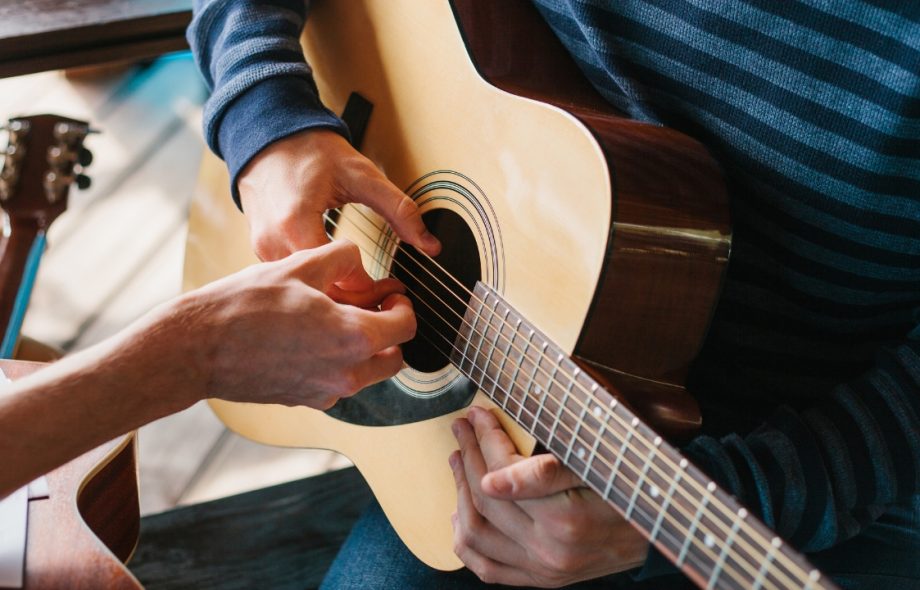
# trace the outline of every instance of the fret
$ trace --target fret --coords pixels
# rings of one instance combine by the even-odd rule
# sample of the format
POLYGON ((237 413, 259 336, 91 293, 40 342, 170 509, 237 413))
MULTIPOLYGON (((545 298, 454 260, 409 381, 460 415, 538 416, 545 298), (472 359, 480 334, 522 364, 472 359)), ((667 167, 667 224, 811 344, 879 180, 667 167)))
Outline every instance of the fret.
POLYGON ((470 328, 469 336, 465 339, 460 366, 461 372, 463 372, 463 368, 467 360, 470 360, 471 365, 468 372, 468 376, 472 379, 473 369, 475 365, 475 361, 470 359, 468 355, 468 351, 481 316, 484 301, 480 299, 478 307, 475 313, 475 317, 472 324, 467 323, 470 328))
MULTIPOLYGON (((747 509, 741 508, 738 512, 728 536, 726 538, 715 566, 712 572, 707 585, 707 590, 712 590, 721 574, 730 548, 734 542, 735 537, 741 524, 747 516, 747 509)), ((707 542, 711 537, 711 535, 706 534, 707 542)))
POLYGON ((767 573, 771 567, 777 552, 782 547, 782 539, 776 535, 771 541, 770 548, 764 561, 759 570, 756 578, 752 587, 752 590, 760 590, 763 586, 767 573))
MULTIPOLYGON (((527 357, 527 352, 531 345, 533 337, 536 333, 531 329, 529 335, 525 342, 523 350, 521 352, 521 357, 514 370, 511 381, 512 381, 512 392, 517 382, 518 376, 527 357)), ((521 421, 521 416, 527 397, 527 390, 523 389, 522 395, 516 415, 516 419, 519 424, 521 421)), ((518 319, 515 333, 517 333, 521 323, 521 319, 518 319)))
MULTIPOLYGON (((552 426, 549 430, 549 434, 545 443, 548 448, 555 435, 555 431, 557 427, 562 414, 566 407, 567 398, 570 393, 572 382, 570 382, 568 388, 563 391, 563 398, 555 415, 552 426)), ((556 376, 565 357, 561 354, 558 354, 555 366, 549 376, 546 386, 548 392, 552 386, 557 383, 556 376)))
MULTIPOLYGON (((488 318, 485 321, 485 327, 479 331, 479 343, 476 347, 476 353, 473 357, 473 370, 478 369, 482 372, 482 376, 477 383, 478 383, 481 390, 483 388, 486 375, 485 367, 477 367, 477 364, 482 357, 482 346, 486 339, 486 334, 488 333, 490 324, 488 318)), ((489 300, 487 295, 483 303, 488 304, 489 300)))
POLYGON ((706 510, 712 494, 716 488, 716 483, 710 482, 706 487, 706 492, 701 502, 698 507, 693 520, 688 531, 680 553, 676 563, 678 567, 682 566, 690 545, 695 541, 695 535, 702 515, 706 510))
POLYGON ((661 437, 656 437, 652 447, 645 460, 643 467, 635 484, 635 488, 630 499, 629 505, 624 515, 626 520, 629 521, 636 502, 649 470, 653 459, 662 441, 661 437))
MULTIPOLYGON (((590 400, 586 400, 586 402, 582 405, 582 409, 580 413, 566 451, 563 463, 568 463, 571 454, 573 449, 574 443, 578 438, 579 432, 585 417, 590 400)), ((580 372, 580 368, 575 368, 568 388, 570 392, 575 381, 576 382, 580 372)), ((581 454, 578 458, 583 459, 584 453, 583 447, 580 447, 581 454)))
MULTIPOLYGON (((494 352, 498 345, 498 340, 502 335, 502 327, 510 310, 506 308, 504 315, 502 319, 502 323, 496 331, 488 353, 484 368, 484 372, 488 375, 488 370, 492 363, 492 359, 494 352)), ((497 401, 496 390, 501 388, 499 388, 501 376, 501 372, 499 370, 493 381, 492 391, 491 395, 492 399, 497 401)), ((505 405, 507 401, 507 392, 501 391, 506 395, 500 405, 503 409, 507 409, 505 405)), ((487 325, 487 331, 491 324, 491 317, 487 325)), ((495 311, 493 306, 492 316, 495 316, 495 311)))
MULTIPOLYGON (((543 342, 533 370, 530 377, 530 382, 528 386, 527 392, 530 392, 533 386, 533 393, 539 393, 539 385, 534 386, 534 383, 541 359, 545 357, 545 352, 548 347, 548 343, 543 342)), ((530 431, 535 434, 536 428, 539 423, 539 416, 544 408, 544 404, 547 394, 545 390, 541 396, 539 401, 537 410, 534 416, 534 421, 531 426, 530 431)))
MULTIPOLYGON (((507 361, 518 329, 521 323, 521 319, 518 319, 509 339, 507 336, 508 344, 503 354, 501 362, 498 368, 498 376, 500 379, 504 371, 504 367, 507 361)), ((510 383, 508 388, 505 392, 505 402, 502 406, 507 412, 508 410, 507 405, 509 396, 514 401, 513 393, 514 389, 514 383, 513 379, 510 383)), ((510 312, 510 308, 507 308, 503 316, 503 325, 507 324, 507 318, 510 312)))
MULTIPOLYGON (((598 432, 595 436, 595 441, 589 454, 585 468, 582 474, 582 479, 586 480, 594 460, 601 441, 603 438, 610 417, 610 413, 605 413, 603 409, 599 404, 594 406, 593 414, 600 424, 600 428, 598 432), (601 415, 604 415, 604 421, 600 420, 601 415)), ((592 385, 592 400, 598 388, 597 384, 592 385)))
POLYGON ((613 466, 609 480, 603 496, 606 499, 612 500, 609 494, 619 471, 619 467, 625 455, 626 450, 629 446, 634 433, 634 428, 638 423, 638 419, 634 418, 632 423, 633 428, 628 429, 625 437, 622 443, 618 454, 613 466))
POLYGON ((658 514, 657 518, 650 535, 650 541, 655 541, 665 516, 673 499, 673 495, 688 464, 687 459, 682 458, 679 464, 681 471, 677 472, 676 476, 670 485, 664 502, 658 514))
MULTIPOLYGON (((556 427, 559 426, 559 419, 565 409, 565 403, 568 398, 572 388, 571 380, 568 387, 562 391, 562 402, 559 406, 559 409, 553 419, 553 426, 549 430, 549 434, 546 438, 546 447, 550 442, 556 434, 556 427)), ((560 366, 565 357, 561 354, 556 357, 556 363, 546 382, 546 390, 548 391, 554 385, 559 385, 558 381, 556 380, 556 376, 559 372, 560 366)))

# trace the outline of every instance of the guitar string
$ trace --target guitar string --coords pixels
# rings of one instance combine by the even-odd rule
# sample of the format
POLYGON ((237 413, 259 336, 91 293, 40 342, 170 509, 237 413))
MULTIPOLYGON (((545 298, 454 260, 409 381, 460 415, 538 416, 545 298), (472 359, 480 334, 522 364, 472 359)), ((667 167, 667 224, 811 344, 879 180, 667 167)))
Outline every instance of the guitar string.
MULTIPOLYGON (((471 300, 477 301, 481 307, 485 307, 485 303, 435 260, 423 252, 419 252, 439 269, 442 273, 470 295, 471 300)), ((754 543, 760 546, 762 551, 769 552, 772 545, 772 538, 769 542, 747 522, 742 521, 741 525, 754 543)), ((421 265, 417 259, 405 249, 398 246, 394 249, 402 252, 426 272, 465 307, 467 306, 460 296, 448 287, 428 269, 421 265)), ((815 570, 808 571, 801 565, 781 552, 780 558, 791 572, 796 573, 803 579, 809 580, 815 570)), ((727 519, 732 526, 736 521, 735 513, 719 501, 714 505, 720 512, 721 517, 727 519)), ((383 228, 378 226, 360 207, 353 207, 369 225, 382 235, 386 235, 383 228)), ((590 392, 574 380, 571 375, 560 366, 556 367, 563 372, 564 376, 570 378, 578 387, 588 400, 590 398, 590 392)), ((700 494, 705 494, 703 485, 691 477, 690 482, 700 494)), ((537 362, 537 367, 545 375, 549 377, 551 382, 561 386, 558 381, 544 369, 537 362)), ((349 218, 348 219, 364 236, 373 241, 370 235, 353 220, 349 218)), ((678 467, 666 454, 663 458, 669 463, 671 468, 677 471, 678 467)), ((730 528, 728 524, 721 522, 716 522, 724 532, 730 528)), ((656 463, 655 467, 659 474, 667 480, 668 476, 662 472, 656 463)), ((646 440, 641 440, 648 450, 653 450, 646 440)), ((510 342, 499 329, 500 335, 513 346, 513 337, 510 342)), ((499 318, 499 323, 510 326, 503 318, 499 318)), ((433 293, 434 292, 419 280, 419 284, 433 293)), ((395 263, 395 255, 387 253, 395 263)), ((587 408, 582 401, 578 400, 583 409, 587 408)), ((395 240, 388 238, 385 245, 395 240)), ((460 316, 453 309, 447 306, 454 314, 460 316)), ((569 414, 574 417, 572 411, 566 408, 569 414)), ((463 323, 470 324, 461 317, 463 323)), ((522 352, 520 348, 516 348, 518 352, 522 352)), ((493 315, 497 316, 493 309, 493 315)), ((551 364, 552 359, 548 359, 551 364)))
MULTIPOLYGON (((455 283, 483 308, 487 305, 476 294, 472 292, 455 277, 435 260, 423 252, 417 251, 426 258, 440 270, 447 278, 455 283)), ((467 305, 458 294, 448 287, 436 276, 429 269, 425 267, 407 250, 398 246, 394 250, 402 252, 419 267, 426 271, 433 278, 449 293, 455 297, 465 308, 467 305)), ((748 536, 765 550, 770 551, 771 542, 761 539, 761 535, 747 523, 742 521, 741 526, 747 529, 748 536)), ((790 559, 784 554, 780 554, 781 559, 785 561, 787 566, 792 572, 793 568, 798 569, 803 579, 809 579, 812 572, 806 572, 804 568, 790 559)), ((352 207, 369 225, 382 235, 387 236, 383 228, 378 226, 360 207, 352 207)), ((735 520, 734 512, 730 510, 719 502, 716 506, 724 513, 720 515, 727 518, 728 522, 733 524, 735 520)), ((579 383, 573 379, 571 375, 560 366, 556 367, 563 371, 565 377, 569 377, 588 399, 591 393, 579 383)), ((370 240, 372 240, 371 236, 348 216, 347 220, 366 237, 370 240)), ((704 493, 702 484, 691 478, 692 483, 700 494, 704 493)), ((492 314, 498 317, 499 323, 514 328, 492 310, 492 314)), ((554 382, 561 387, 561 384, 540 367, 538 362, 538 368, 554 382)), ((676 471, 677 467, 669 457, 665 456, 664 457, 676 471)), ((388 246, 395 241, 395 238, 387 238, 385 244, 388 246)), ((457 315, 460 316, 452 308, 438 298, 442 303, 457 315)), ((512 345, 514 344, 499 330, 501 336, 512 345)), ((723 523, 719 523, 723 530, 729 528, 727 524, 723 523)), ((395 259, 395 255, 387 253, 395 263, 399 263, 395 259)), ((653 450, 646 441, 642 441, 649 450, 653 450)), ((462 321, 468 325, 470 324, 461 318, 462 321)), ((585 407, 583 402, 579 401, 580 404, 585 407)), ((548 362, 553 362, 550 357, 548 362)), ((425 285, 419 280, 419 284, 425 285)), ((520 348, 516 349, 521 352, 520 348)))
MULTIPOLYGON (((498 387, 506 394, 506 398, 509 398, 519 405, 521 411, 526 411, 530 416, 535 418, 534 428, 536 428, 537 424, 535 415, 529 410, 523 402, 519 402, 512 392, 511 393, 504 389, 496 379, 490 376, 487 372, 483 371, 483 375, 493 381, 494 385, 498 387)), ((457 331, 450 325, 449 321, 439 314, 435 308, 423 298, 419 297, 417 293, 413 293, 419 299, 419 301, 426 305, 451 331, 457 331)), ((392 263, 399 265, 406 273, 417 281, 437 298, 447 307, 446 303, 426 285, 420 281, 407 268, 394 258, 392 263)), ((449 346, 466 358, 466 354, 458 349, 453 344, 449 338, 439 331, 428 321, 423 316, 417 316, 431 326, 435 329, 435 333, 447 342, 449 346)), ((750 561, 746 560, 740 562, 748 572, 749 574, 753 575, 753 570, 756 565, 757 555, 751 552, 746 556, 754 561, 753 565, 750 561)), ((641 472, 637 465, 630 460, 628 456, 624 454, 624 458, 620 461, 638 474, 641 472)), ((627 432, 631 430, 637 432, 628 423, 615 413, 611 413, 611 414, 627 432)), ((681 505, 677 504, 675 506, 679 509, 684 517, 690 522, 692 522, 697 519, 692 518, 690 514, 681 505)), ((697 529, 705 533, 714 533, 715 531, 711 530, 703 522, 699 521, 697 523, 697 529)), ((686 530, 684 526, 674 519, 666 516, 671 524, 676 528, 686 530)), ((566 403, 560 404, 560 410, 565 410, 570 416, 575 417, 575 415, 566 403)), ((670 483, 669 476, 656 467, 658 474, 666 483, 670 483)), ((687 496, 687 492, 678 487, 674 490, 681 493, 686 500, 694 501, 694 498, 687 496)), ((560 420, 559 422, 575 439, 576 435, 566 423, 560 420)), ((635 489, 648 501, 650 497, 639 485, 635 489)), ((611 473, 613 473, 613 466, 607 461, 605 457, 601 456, 601 463, 605 465, 611 469, 611 473)), ((475 327, 470 325, 465 319, 461 317, 461 321, 471 327, 473 331, 479 333, 484 339, 486 335, 480 332, 476 331, 475 327)), ((693 543, 699 547, 701 543, 694 537, 686 537, 691 539, 693 543)), ((464 336, 461 333, 457 332, 459 337, 464 340, 469 345, 473 340, 466 340, 464 336)), ((604 446, 613 453, 617 452, 604 441, 604 446)), ((506 359, 510 359, 510 356, 505 353, 501 352, 499 353, 506 359)), ((332 220, 327 218, 327 221, 338 227, 338 223, 332 220)), ((603 477, 600 473, 593 469, 592 470, 593 473, 599 476, 603 479, 603 477)), ((723 523, 711 519, 718 524, 723 525, 723 532, 726 528, 723 523)), ((726 555, 726 560, 731 559, 736 562, 737 560, 726 555)), ((373 254, 364 249, 365 253, 373 257, 373 254)), ((575 400, 579 403, 582 403, 582 407, 587 408, 580 400, 575 400)), ((550 376, 552 381, 558 385, 558 381, 556 381, 550 376)), ((443 351, 439 349, 440 352, 449 358, 443 351)), ((507 377, 509 373, 502 371, 507 377)), ((629 482, 627 475, 621 479, 627 479, 629 482)), ((750 552, 751 548, 748 544, 747 548, 750 552)), ((781 570, 776 570, 784 574, 786 573, 781 570)), ((709 550, 710 556, 712 556, 713 552, 709 550)), ((621 493, 620 495, 625 498, 626 496, 621 493)), ((357 229, 357 224, 352 223, 357 229)), ((541 424, 540 425, 548 429, 545 425, 541 424)), ((717 557, 714 561, 715 562, 719 561, 717 557)), ((637 452, 633 451, 637 456, 639 456, 637 452)), ((689 481, 695 481, 691 477, 689 481)), ((737 582, 737 576, 733 575, 737 582)), ((543 372, 548 376, 550 375, 544 371, 543 372)), ((612 487, 619 492, 618 488, 612 487)), ((359 227, 358 230, 364 232, 359 227)), ((653 447, 648 447, 650 451, 653 447)), ((711 496, 708 492, 706 496, 711 496)), ((364 235, 370 239, 370 236, 364 235)), ((522 352, 519 348, 518 352, 522 352)), ((520 410, 518 413, 522 413, 520 410)))
MULTIPOLYGON (((432 332, 446 342, 448 346, 468 360, 466 354, 455 346, 431 321, 420 315, 419 319, 432 328, 432 332)), ((670 538, 678 547, 681 538, 689 539, 700 549, 700 541, 687 535, 680 537, 665 527, 661 527, 658 539, 670 538)), ((696 570, 701 572, 705 571, 706 562, 701 560, 695 553, 688 553, 685 560, 686 564, 691 567, 696 563, 696 570)), ((737 574, 733 563, 736 559, 726 556, 726 564, 722 566, 724 570, 734 581, 744 584, 737 574)), ((677 533, 687 533, 687 528, 665 511, 661 519, 674 527, 677 533)), ((656 521, 655 517, 639 504, 633 509, 636 515, 633 520, 642 515, 651 525, 656 521)), ((517 402, 513 394, 507 391, 495 377, 483 371, 483 378, 488 378, 493 384, 493 388, 499 388, 505 393, 507 397, 517 402)), ((427 340, 436 350, 447 358, 451 357, 424 331, 419 329, 418 334, 427 340)), ((629 493, 611 484, 611 493, 615 493, 623 500, 629 500, 629 493)), ((639 474, 639 468, 627 457, 622 464, 639 474)), ((602 455, 594 463, 612 467, 606 458, 602 455)), ((442 322, 447 323, 446 319, 441 316, 426 302, 420 298, 418 299, 424 303, 435 313, 442 322)), ((622 469, 619 473, 621 480, 629 481, 629 476, 622 469)), ((603 477, 594 466, 590 465, 588 469, 591 473, 603 477)), ((708 552, 713 564, 718 561, 710 547, 708 552)), ((640 487, 635 487, 647 501, 650 497, 640 487)), ((767 579, 761 583, 766 583, 766 587, 776 587, 771 580, 767 579)), ((521 405, 521 409, 534 418, 533 413, 525 406, 521 405)), ((689 522, 690 516, 681 506, 677 505, 689 522)), ((548 429, 545 425, 534 420, 534 429, 538 426, 548 429)), ((703 526, 698 527, 699 531, 706 532, 707 528, 702 522, 703 526)), ((572 432, 568 425, 562 422, 563 427, 572 432)), ((513 411, 504 404, 500 404, 508 411, 513 411)), ((485 383, 476 383, 483 388, 485 383)))
MULTIPOLYGON (((740 581, 735 571, 737 571, 733 564, 738 560, 734 557, 726 555, 723 561, 722 569, 732 577, 736 581, 740 581)), ((503 388, 498 381, 486 372, 483 372, 483 376, 489 378, 495 386, 500 387, 506 395, 519 404, 521 410, 526 410, 531 417, 535 417, 526 406, 518 402, 514 395, 503 388)), ((466 358, 465 353, 456 348, 446 336, 442 333, 430 322, 422 316, 418 317, 434 329, 435 333, 448 343, 449 346, 466 358)), ((686 528, 666 512, 662 518, 663 522, 665 519, 680 532, 686 532, 686 528)), ((757 564, 756 559, 757 555, 747 555, 748 558, 755 560, 753 566, 747 561, 740 561, 748 571, 749 575, 753 575, 753 567, 757 564)), ((452 329, 448 321, 435 310, 427 301, 419 297, 419 301, 423 303, 432 310, 439 319, 452 329)), ((629 459, 628 455, 624 455, 625 461, 621 459, 621 463, 628 467, 637 473, 640 473, 640 469, 629 459)), ((696 528, 701 532, 709 534, 711 532, 704 522, 698 521, 696 528)), ((688 522, 696 521, 696 519, 691 519, 690 515, 680 504, 676 505, 688 522)), ((684 538, 689 540, 699 548, 701 543, 693 536, 689 536, 685 535, 684 538)), ((615 472, 608 461, 602 455, 597 463, 602 463, 611 468, 611 473, 615 472)), ((610 486, 619 494, 621 498, 627 499, 628 495, 615 486, 610 486)), ((634 488, 648 501, 649 496, 645 491, 641 489, 641 485, 634 488)), ((615 414, 612 415, 619 420, 621 426, 628 430, 631 429, 615 414)), ((710 549, 708 553, 713 560, 713 564, 717 564, 720 558, 713 558, 713 553, 710 549)), ((603 477, 595 468, 589 467, 592 473, 598 475, 603 479, 603 477)), ((629 476, 622 472, 620 472, 621 478, 629 481, 629 476)), ((394 260, 394 263, 399 264, 411 277, 411 272, 398 262, 394 260)), ((574 435, 569 427, 563 420, 562 426, 574 435)), ((534 428, 538 425, 550 430, 545 425, 538 423, 535 419, 534 428)), ((654 520, 646 514, 646 517, 651 524, 654 520)), ((773 586, 772 581, 765 580, 761 583, 768 582, 768 585, 773 586)), ((427 340, 431 341, 424 332, 420 332, 427 340)), ((668 535, 674 540, 678 540, 675 536, 669 533, 668 535)), ((565 405, 562 406, 571 414, 571 410, 565 405)), ((644 513, 647 511, 641 509, 641 504, 637 510, 644 513)), ((443 350, 437 349, 444 355, 449 358, 449 355, 445 354, 443 350)), ((430 288, 420 282, 420 284, 430 291, 430 288)), ((660 530, 664 532, 668 532, 666 528, 660 530)), ((365 252, 370 255, 372 254, 365 249, 365 252)), ((699 559, 693 558, 699 564, 699 559)), ((698 571, 703 571, 703 568, 698 568, 698 571)), ((507 406, 503 404, 507 411, 507 406)), ((608 450, 613 450, 608 446, 608 450)), ((332 224, 336 223, 329 220, 332 224)), ((632 451, 637 455, 636 451, 632 451)), ((691 556, 694 554, 687 554, 691 556)), ((417 279, 417 277, 412 277, 417 279)))
MULTIPOLYGON (((768 556, 771 552, 772 541, 768 544, 761 538, 763 534, 753 528, 745 519, 738 521, 735 512, 728 509, 718 497, 712 499, 716 501, 712 504, 714 512, 723 519, 728 519, 728 524, 720 520, 712 519, 717 526, 722 529, 722 533, 729 532, 731 535, 731 529, 735 528, 734 524, 740 526, 737 528, 743 528, 750 540, 764 549, 768 556)), ((790 574, 799 576, 810 584, 815 581, 812 577, 816 570, 812 570, 806 573, 805 569, 800 565, 791 559, 784 553, 779 553, 779 562, 785 562, 785 567, 789 570, 790 574)), ((419 264, 417 260, 412 257, 405 249, 401 250, 414 261, 438 282, 443 287, 456 298, 465 306, 467 305, 459 296, 448 288, 429 270, 419 264)), ((548 382, 556 384, 561 387, 559 381, 540 366, 538 361, 536 367, 545 375, 549 378, 548 382)), ((436 297, 457 316, 460 317, 453 309, 446 305, 443 300, 429 287, 420 281, 418 282, 436 297)), ((703 486, 693 478, 690 478, 690 482, 697 490, 701 495, 709 495, 703 491, 703 486)), ((658 464, 653 464, 654 468, 662 478, 669 482, 670 476, 662 471, 658 464)), ((590 393, 583 386, 572 378, 573 384, 574 382, 586 397, 590 399, 590 393)), ((438 266, 444 273, 458 283, 465 291, 470 292, 435 261, 431 261, 438 266)), ((349 221, 370 240, 372 238, 352 219, 348 218, 349 221)), ((664 457, 674 470, 677 471, 678 467, 666 454, 664 457)), ((640 436, 639 438, 649 451, 655 451, 652 446, 640 436)), ((470 294, 472 298, 480 302, 481 307, 487 307, 485 303, 474 294, 470 294)), ((382 229, 378 227, 363 214, 361 215, 376 229, 382 233, 382 229)), ((472 333, 477 333, 475 326, 471 326, 465 319, 461 317, 461 321, 471 327, 472 333)), ((499 321, 506 325, 510 325, 497 315, 496 310, 490 310, 495 317, 499 317, 499 321)), ((570 416, 575 417, 571 409, 565 404, 563 408, 570 416)), ((397 261, 393 255, 386 253, 392 258, 394 263, 399 264, 402 268, 408 272, 406 268, 397 261)), ((743 539, 740 540, 750 552, 752 548, 749 543, 743 539)), ((686 500, 688 492, 682 488, 677 488, 686 500)), ((575 400, 585 411, 587 408, 582 400, 575 400)), ((614 413, 614 417, 625 426, 625 421, 614 413)), ((509 345, 513 346, 513 337, 510 342, 503 334, 498 334, 504 337, 506 341, 509 341, 509 345)), ((607 442, 603 441, 608 450, 614 451, 607 442)), ((423 298, 418 298, 430 308, 432 307, 423 298)), ((453 329, 448 322, 440 318, 452 329, 453 329)), ((567 377, 573 377, 563 370, 567 377)), ((520 348, 515 347, 519 352, 523 353, 520 348)), ((485 334, 479 333, 484 339, 485 334)), ((790 577, 783 572, 784 576, 790 577)), ((694 498, 688 498, 692 501, 694 498)), ((418 277, 414 277, 418 281, 418 277)), ((561 370, 561 367, 556 368, 561 370)))

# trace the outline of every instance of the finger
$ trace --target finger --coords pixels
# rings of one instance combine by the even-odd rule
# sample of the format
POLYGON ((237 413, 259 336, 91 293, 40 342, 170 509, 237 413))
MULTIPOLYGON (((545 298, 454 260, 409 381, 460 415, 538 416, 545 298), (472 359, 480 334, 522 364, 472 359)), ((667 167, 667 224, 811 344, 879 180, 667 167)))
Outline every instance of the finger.
POLYGON ((407 342, 415 336, 416 328, 416 318, 411 302, 405 295, 395 293, 389 295, 381 302, 379 311, 372 311, 360 309, 354 310, 361 328, 368 338, 371 351, 375 352, 387 347, 407 342))
POLYGON ((421 213, 416 203, 385 178, 381 174, 379 178, 365 184, 354 196, 355 201, 366 205, 385 218, 401 239, 411 244, 429 255, 434 256, 440 252, 442 246, 435 236, 428 231, 422 219, 421 213))
POLYGON ((355 244, 347 240, 336 240, 323 246, 308 251, 296 252, 291 255, 300 272, 301 279, 312 286, 325 292, 334 284, 343 289, 356 291, 372 289, 373 285, 373 280, 364 269, 359 250, 355 244))
POLYGON ((472 500, 477 510, 490 522, 496 527, 511 538, 524 543, 532 531, 532 521, 516 504, 509 502, 498 502, 484 496, 481 491, 481 480, 487 471, 485 462, 474 429, 468 420, 458 419, 453 423, 452 428, 459 445, 465 477, 471 490, 472 500))
POLYGON ((468 419, 472 425, 487 468, 491 472, 509 465, 523 458, 517 453, 517 449, 502 427, 493 413, 475 406, 470 408, 468 419))
POLYGON ((456 513, 452 518, 454 533, 454 551, 466 563, 465 557, 475 558, 475 556, 483 557, 501 564, 520 566, 527 562, 527 553, 517 542, 505 535, 480 514, 474 505, 461 454, 456 451, 449 459, 457 491, 458 504, 456 513))
POLYGON ((262 261, 280 260, 297 251, 315 248, 329 243, 322 212, 305 212, 296 216, 279 218, 265 209, 273 205, 256 200, 260 196, 251 196, 246 193, 241 193, 242 204, 249 224, 251 244, 254 251, 262 261))
POLYGON ((549 454, 543 454, 530 457, 488 474, 483 480, 483 492, 492 497, 508 500, 520 500, 546 497, 566 490, 584 486, 583 482, 554 456, 549 454))
POLYGON ((327 244, 331 241, 326 231, 325 222, 322 213, 315 212, 302 216, 293 222, 284 223, 281 228, 271 228, 271 231, 276 232, 280 230, 289 252, 295 252, 300 250, 316 248, 327 244))
POLYGON ((358 307, 369 310, 378 308, 383 300, 393 293, 405 294, 405 286, 398 280, 391 278, 386 278, 374 282, 372 289, 359 291, 343 289, 337 285, 333 285, 328 289, 326 294, 337 303, 358 307))
POLYGON ((375 354, 370 358, 356 365, 353 371, 357 387, 356 392, 365 387, 392 377, 403 367, 403 358, 401 349, 397 346, 392 346, 375 354))

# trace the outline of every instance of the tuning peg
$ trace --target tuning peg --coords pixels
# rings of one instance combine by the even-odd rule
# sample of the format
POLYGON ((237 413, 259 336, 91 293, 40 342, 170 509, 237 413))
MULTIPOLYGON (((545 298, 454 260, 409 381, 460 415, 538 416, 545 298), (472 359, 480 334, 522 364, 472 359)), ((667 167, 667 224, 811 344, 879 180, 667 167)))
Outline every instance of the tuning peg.
POLYGON ((93 155, 91 151, 84 147, 81 147, 78 151, 78 155, 77 160, 80 165, 85 168, 89 166, 93 161, 93 155))
POLYGON ((91 186, 92 182, 90 177, 84 174, 78 174, 75 178, 76 186, 81 190, 86 190, 91 186))
POLYGON ((31 126, 29 121, 15 119, 11 119, 6 126, 0 128, 8 131, 10 136, 10 141, 14 142, 29 132, 31 126))
POLYGON ((83 140, 89 132, 88 127, 84 124, 65 122, 62 121, 55 124, 53 129, 54 137, 58 140, 63 142, 69 145, 74 146, 83 140))

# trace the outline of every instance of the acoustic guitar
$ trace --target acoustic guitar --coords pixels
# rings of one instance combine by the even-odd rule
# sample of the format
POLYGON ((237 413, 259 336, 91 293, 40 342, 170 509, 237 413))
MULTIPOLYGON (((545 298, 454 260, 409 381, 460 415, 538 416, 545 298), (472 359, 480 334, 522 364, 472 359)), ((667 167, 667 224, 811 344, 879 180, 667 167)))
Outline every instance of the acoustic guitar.
MULTIPOLYGON (((137 480, 136 443, 135 433, 130 433, 94 449, 47 474, 48 497, 28 500, 25 564, 22 587, 27 590, 47 590, 65 588, 76 590, 94 590, 101 588, 116 590, 140 590, 141 586, 125 566, 137 543, 140 523, 137 480)), ((24 361, 0 360, 0 368, 8 378, 15 380, 38 370, 44 364, 24 361)))
MULTIPOLYGON (((330 235, 357 243, 372 276, 397 276, 407 285, 419 319, 419 336, 403 348, 407 367, 394 378, 341 401, 329 411, 212 401, 213 410, 233 430, 265 444, 333 449, 347 455, 362 472, 401 539, 425 564, 445 570, 462 566, 452 550, 451 515, 457 503, 447 457, 457 447, 449 426, 471 403, 492 408, 522 453, 531 453, 538 444, 553 453, 622 514, 699 586, 714 588, 834 588, 833 584, 682 456, 665 438, 686 436, 700 422, 695 404, 682 387, 689 366, 701 345, 716 299, 731 244, 726 197, 717 166, 698 143, 672 130, 631 121, 614 112, 586 82, 529 2, 367 1, 314 3, 302 42, 325 104, 342 113, 362 151, 419 204, 427 223, 446 245, 435 261, 399 242, 382 220, 364 207, 349 205, 327 217, 330 235), (620 402, 598 379, 610 381, 629 403, 620 402)), ((225 167, 213 157, 207 157, 191 213, 183 286, 189 290, 256 262, 248 243, 245 221, 231 203, 225 167)))

